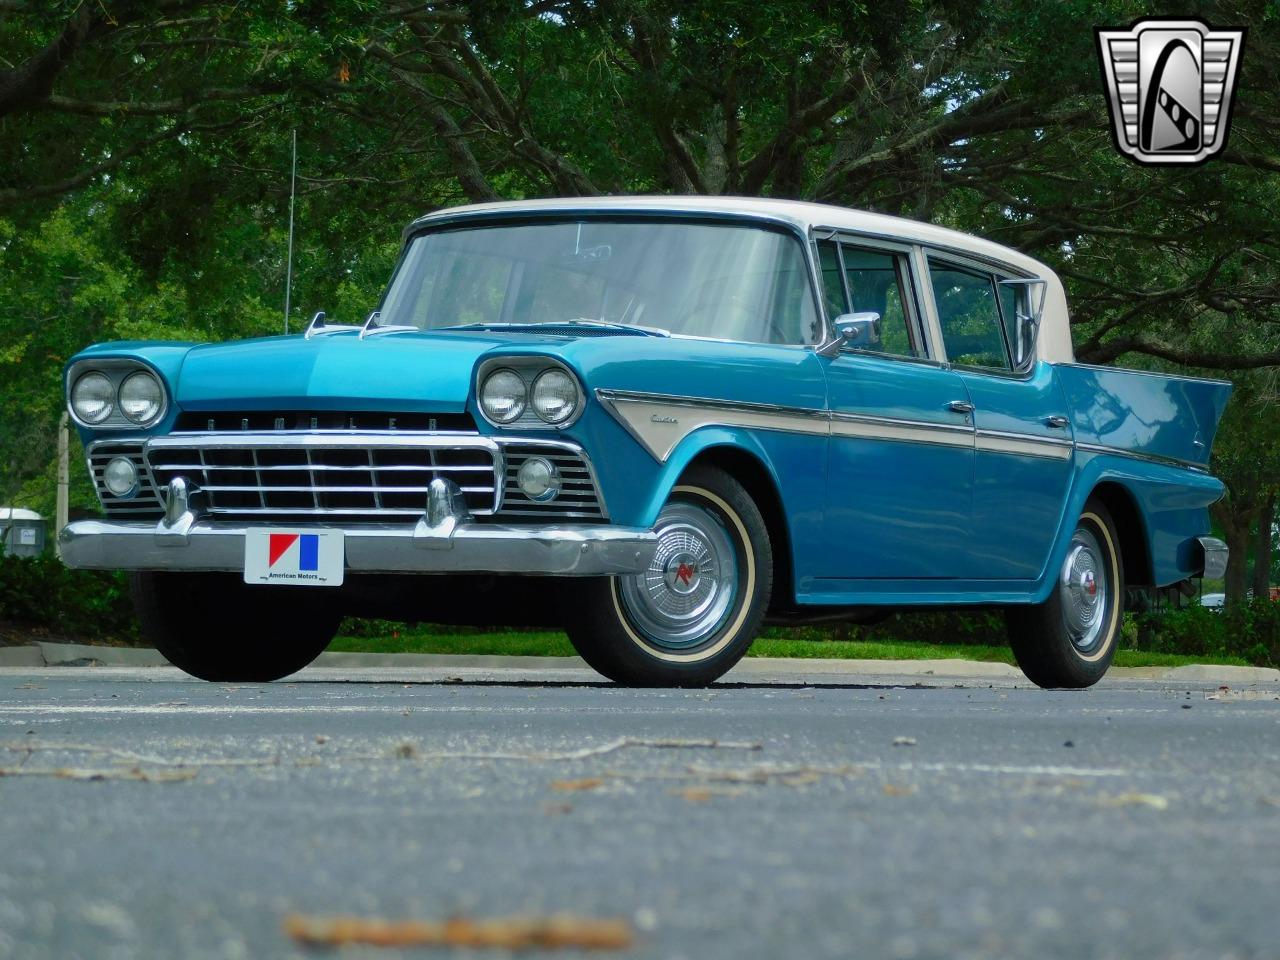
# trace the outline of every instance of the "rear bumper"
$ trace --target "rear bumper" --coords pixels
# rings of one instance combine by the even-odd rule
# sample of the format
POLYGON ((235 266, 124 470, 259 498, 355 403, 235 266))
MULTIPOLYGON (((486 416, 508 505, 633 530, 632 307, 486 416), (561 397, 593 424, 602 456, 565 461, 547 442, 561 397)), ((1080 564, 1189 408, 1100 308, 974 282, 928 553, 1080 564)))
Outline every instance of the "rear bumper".
POLYGON ((1205 579, 1219 579, 1224 578, 1229 558, 1229 549, 1226 543, 1217 538, 1206 536, 1196 538, 1202 551, 1201 570, 1201 576, 1205 579))
MULTIPOLYGON (((570 576, 592 576, 639 573, 649 566, 658 545, 652 530, 605 525, 511 526, 468 522, 445 526, 372 525, 344 528, 346 566, 351 572, 384 573, 485 573, 570 576)), ((61 557, 67 565, 75 568, 145 570, 242 571, 245 563, 245 526, 196 520, 180 530, 162 522, 122 522, 87 520, 69 524, 59 535, 61 557)))

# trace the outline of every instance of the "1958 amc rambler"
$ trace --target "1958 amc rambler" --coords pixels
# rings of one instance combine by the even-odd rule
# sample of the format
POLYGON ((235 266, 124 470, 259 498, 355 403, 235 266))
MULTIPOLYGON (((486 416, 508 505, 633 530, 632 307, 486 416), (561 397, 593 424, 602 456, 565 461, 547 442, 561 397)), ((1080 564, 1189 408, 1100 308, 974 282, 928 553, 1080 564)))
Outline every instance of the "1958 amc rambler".
POLYGON ((83 439, 105 517, 70 524, 60 536, 70 566, 133 570, 143 630, 176 666, 207 680, 271 680, 300 669, 326 647, 344 614, 444 623, 562 625, 587 663, 619 683, 700 686, 718 678, 744 654, 763 623, 871 618, 901 607, 998 607, 1006 610, 1010 643, 1026 675, 1040 686, 1083 687, 1098 681, 1113 658, 1125 605, 1224 571, 1226 546, 1209 535, 1208 507, 1224 489, 1205 469, 1229 384, 1075 364, 1063 285, 1048 267, 1016 251, 935 226, 826 206, 765 200, 649 197, 505 203, 442 210, 412 223, 386 295, 363 325, 334 324, 318 313, 304 334, 213 345, 125 342, 94 345, 67 365, 66 400, 83 439))

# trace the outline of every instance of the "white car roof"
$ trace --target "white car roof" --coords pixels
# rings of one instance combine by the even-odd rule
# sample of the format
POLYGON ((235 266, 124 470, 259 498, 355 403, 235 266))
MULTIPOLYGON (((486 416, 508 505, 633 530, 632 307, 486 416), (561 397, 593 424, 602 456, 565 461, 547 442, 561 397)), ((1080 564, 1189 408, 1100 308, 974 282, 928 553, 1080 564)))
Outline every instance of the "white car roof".
POLYGON ((414 221, 409 230, 466 217, 524 213, 625 212, 643 211, 651 213, 741 215, 776 220, 806 231, 826 227, 952 251, 1002 263, 1045 281, 1045 300, 1037 352, 1041 360, 1064 363, 1074 362, 1065 292, 1059 278, 1049 266, 1014 249, 969 234, 936 225, 888 215, 804 201, 715 196, 608 196, 596 197, 540 199, 477 204, 443 208, 414 221))

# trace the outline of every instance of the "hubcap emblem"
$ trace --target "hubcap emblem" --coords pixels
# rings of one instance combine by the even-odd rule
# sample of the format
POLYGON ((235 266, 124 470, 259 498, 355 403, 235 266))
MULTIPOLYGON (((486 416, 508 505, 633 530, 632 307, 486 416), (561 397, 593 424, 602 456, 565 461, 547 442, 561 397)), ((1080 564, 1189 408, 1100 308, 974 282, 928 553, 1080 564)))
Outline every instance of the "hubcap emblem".
POLYGON ((679 595, 687 595, 696 590, 701 579, 699 572, 697 559, 689 553, 681 552, 669 557, 665 565, 664 579, 668 588, 679 595))

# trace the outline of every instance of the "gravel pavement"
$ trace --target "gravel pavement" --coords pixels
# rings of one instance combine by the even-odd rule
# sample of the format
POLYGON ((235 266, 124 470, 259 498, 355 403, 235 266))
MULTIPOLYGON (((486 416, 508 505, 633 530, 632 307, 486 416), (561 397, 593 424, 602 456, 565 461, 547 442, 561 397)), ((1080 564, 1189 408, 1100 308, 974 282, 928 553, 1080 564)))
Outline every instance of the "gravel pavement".
MULTIPOLYGON (((439 664, 431 668, 312 668, 286 683, 240 686, 196 683, 167 668, 0 668, 0 958, 247 958, 319 955, 288 940, 281 923, 290 914, 432 919, 561 913, 626 919, 638 938, 629 958, 1280 958, 1280 684, 1221 688, 1212 680, 1113 679, 1085 692, 1044 692, 1013 677, 878 676, 868 673, 757 671, 739 682, 701 691, 621 690, 575 667, 530 671, 439 664)), ((350 948, 340 957, 504 956, 494 952, 350 948)))

